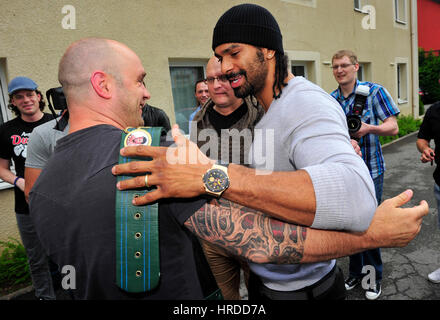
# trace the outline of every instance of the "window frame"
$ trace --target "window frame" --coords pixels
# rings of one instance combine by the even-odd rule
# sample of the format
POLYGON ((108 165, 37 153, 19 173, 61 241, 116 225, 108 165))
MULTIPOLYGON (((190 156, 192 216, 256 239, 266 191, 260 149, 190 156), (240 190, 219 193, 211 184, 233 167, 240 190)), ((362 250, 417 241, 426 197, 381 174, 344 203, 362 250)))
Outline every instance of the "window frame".
POLYGON ((407 25, 408 23, 408 9, 407 0, 394 0, 394 17, 395 23, 402 25, 407 25), (404 3, 403 4, 404 16, 404 20, 401 20, 400 13, 399 15, 400 2, 404 3))
POLYGON ((408 58, 396 58, 395 64, 396 76, 396 91, 397 103, 400 105, 404 104, 408 104, 410 100, 409 81, 409 63, 408 58), (406 67, 402 70, 400 66, 406 67), (405 94, 402 98, 402 91, 405 94), (404 80, 404 83, 401 81, 404 80))
POLYGON ((280 0, 287 3, 299 5, 308 7, 315 8, 317 7, 317 0, 280 0))
MULTIPOLYGON (((174 102, 173 87, 173 80, 171 76, 171 69, 174 68, 202 68, 203 72, 203 78, 206 78, 206 65, 208 61, 208 59, 203 59, 190 58, 186 59, 169 59, 169 72, 171 89, 171 93, 173 100, 173 110, 175 118, 177 124, 177 115, 174 102)), ((187 134, 189 133, 184 133, 187 134)))
POLYGON ((290 69, 295 76, 296 76, 292 69, 294 67, 303 67, 304 69, 304 78, 308 80, 310 78, 308 69, 307 64, 310 61, 303 61, 291 60, 290 63, 290 69))
POLYGON ((291 70, 292 65, 305 65, 305 71, 307 74, 307 79, 312 82, 320 86, 322 81, 321 70, 321 59, 320 52, 308 51, 285 50, 285 53, 288 57, 288 70, 291 70))
POLYGON ((362 12, 362 0, 354 0, 354 10, 360 12, 362 12), (357 6, 356 4, 357 2, 357 6))
POLYGON ((359 61, 358 64, 359 64, 359 68, 357 76, 358 80, 362 82, 369 81, 371 81, 372 77, 371 72, 371 62, 367 61, 359 61), (359 69, 361 72, 361 78, 359 78, 359 69))
MULTIPOLYGON (((6 72, 5 63, 5 59, 0 57, 0 110, 4 123, 12 119, 12 115, 11 111, 7 107, 7 105, 9 100, 9 96, 7 90, 6 72)), ((14 186, 0 179, 0 190, 9 189, 14 186)), ((11 171, 15 173, 14 163, 11 160, 11 171)))

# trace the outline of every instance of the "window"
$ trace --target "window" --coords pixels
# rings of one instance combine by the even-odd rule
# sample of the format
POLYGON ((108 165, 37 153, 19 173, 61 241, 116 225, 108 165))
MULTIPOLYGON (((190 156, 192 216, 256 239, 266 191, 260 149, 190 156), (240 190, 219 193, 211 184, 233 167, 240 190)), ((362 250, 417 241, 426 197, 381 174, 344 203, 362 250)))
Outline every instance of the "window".
POLYGON ((307 67, 306 63, 298 63, 292 62, 291 71, 295 76, 301 76, 307 79, 308 79, 307 67))
POLYGON ((320 64, 320 53, 311 51, 301 51, 285 50, 285 53, 288 57, 288 69, 296 76, 302 76, 312 82, 320 86, 321 84, 321 69, 319 68, 320 64))
POLYGON ((408 102, 408 80, 407 63, 397 63, 397 87, 398 93, 397 91, 398 102, 399 104, 403 104, 408 102))
POLYGON ((316 8, 317 4, 317 0, 281 0, 284 2, 300 5, 316 8))
POLYGON ((395 21, 398 23, 402 24, 406 24, 407 22, 406 3, 408 1, 404 0, 394 0, 395 8, 395 21))
POLYGON ((371 81, 371 64, 368 62, 359 62, 359 69, 357 73, 357 79, 362 82, 363 81, 371 81))
POLYGON ((368 5, 369 0, 368 2, 368 0, 354 0, 354 10, 357 11, 364 13, 367 13, 363 11, 363 7, 367 5, 368 5))
MULTIPOLYGON (((7 93, 7 83, 5 75, 5 63, 5 59, 0 59, 0 125, 9 120, 13 118, 12 117, 11 113, 7 107, 8 101, 9 101, 9 97, 7 93)), ((13 187, 8 183, 7 183, 0 179, 0 190, 13 187)), ((14 170, 13 167, 12 170, 14 170)))
POLYGON ((7 92, 7 83, 6 81, 4 65, 5 59, 0 59, 0 124, 1 124, 11 119, 11 114, 7 106, 9 98, 7 92))
POLYGON ((364 70, 364 66, 361 64, 359 64, 359 68, 357 73, 357 77, 360 82, 365 81, 364 70))
POLYGON ((202 62, 170 62, 170 74, 171 78, 172 92, 176 122, 179 126, 179 128, 187 134, 189 133, 188 122, 189 117, 196 107, 195 88, 195 84, 199 79, 203 79, 205 76, 205 67, 206 63, 202 62))

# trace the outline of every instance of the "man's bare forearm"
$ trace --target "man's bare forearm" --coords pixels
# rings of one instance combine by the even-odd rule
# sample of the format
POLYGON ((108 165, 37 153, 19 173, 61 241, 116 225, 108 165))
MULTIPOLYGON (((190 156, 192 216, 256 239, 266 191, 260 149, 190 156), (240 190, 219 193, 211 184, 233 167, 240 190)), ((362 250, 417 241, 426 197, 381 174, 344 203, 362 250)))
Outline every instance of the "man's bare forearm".
POLYGON ((226 249, 235 255, 243 257, 253 262, 260 263, 268 263, 287 264, 298 263, 303 259, 304 243, 307 236, 307 228, 300 226, 285 223, 254 210, 223 199, 207 204, 199 210, 185 222, 186 227, 199 237, 226 249))
POLYGON ((186 221, 185 225, 195 234, 199 237, 226 249, 235 255, 243 257, 255 263, 291 264, 300 263, 308 263, 327 260, 353 254, 371 247, 371 243, 365 235, 346 232, 319 230, 309 228, 293 224, 286 223, 270 217, 260 212, 226 200, 220 200, 205 205, 186 221))
POLYGON ((430 147, 429 142, 427 140, 423 139, 421 139, 419 138, 416 142, 416 144, 417 148, 420 153, 423 153, 425 149, 430 147))
POLYGON ((5 159, 0 159, 0 179, 1 179, 11 184, 13 184, 16 177, 17 177, 10 169, 10 161, 5 159))
POLYGON ((395 116, 392 116, 388 118, 381 124, 376 126, 374 125, 370 125, 370 132, 371 134, 375 134, 381 136, 392 136, 398 134, 399 129, 398 126, 397 120, 395 116))

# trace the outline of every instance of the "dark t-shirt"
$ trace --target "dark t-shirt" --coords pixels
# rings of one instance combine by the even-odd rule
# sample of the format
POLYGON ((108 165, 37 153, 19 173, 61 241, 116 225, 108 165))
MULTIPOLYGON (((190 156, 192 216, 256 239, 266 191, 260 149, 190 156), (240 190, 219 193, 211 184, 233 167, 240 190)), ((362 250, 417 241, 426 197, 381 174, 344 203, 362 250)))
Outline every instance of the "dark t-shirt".
POLYGON ((236 123, 245 116, 248 111, 248 109, 245 103, 244 103, 229 115, 225 116, 216 111, 212 106, 207 111, 209 118, 210 123, 213 125, 219 136, 221 136, 221 129, 229 129, 236 123))
POLYGON ((435 161, 437 165, 433 175, 435 181, 437 185, 440 185, 440 171, 438 166, 440 158, 440 102, 437 102, 428 109, 426 113, 418 134, 418 139, 423 139, 429 141, 434 139, 435 145, 435 161))
MULTIPOLYGON (((14 161, 16 175, 20 177, 24 177, 24 171, 27 154, 27 146, 29 137, 34 128, 54 118, 51 114, 44 113, 43 117, 39 121, 33 122, 27 122, 18 117, 5 123, 0 126, 0 158, 14 161)), ((15 212, 18 214, 28 214, 29 210, 24 194, 18 187, 14 187, 15 197, 15 212)))
POLYGON ((138 294, 130 294, 118 288, 115 283, 115 209, 116 177, 112 175, 111 169, 118 161, 121 130, 108 125, 99 125, 78 131, 58 140, 55 152, 35 184, 30 195, 31 214, 41 241, 51 259, 61 267, 68 265, 74 266, 76 273, 76 289, 74 293, 76 299, 202 299, 203 295, 197 274, 192 245, 192 235, 182 224, 205 203, 205 200, 184 200, 162 201, 159 206, 160 282, 157 288, 149 292, 138 294))

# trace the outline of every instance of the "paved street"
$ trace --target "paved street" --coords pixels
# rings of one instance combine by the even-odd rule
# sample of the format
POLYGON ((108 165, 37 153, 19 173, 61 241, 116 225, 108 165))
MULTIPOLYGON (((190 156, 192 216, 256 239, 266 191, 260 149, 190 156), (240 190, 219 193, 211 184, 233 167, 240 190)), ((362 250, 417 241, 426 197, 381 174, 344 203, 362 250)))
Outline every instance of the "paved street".
MULTIPOLYGON (((390 249, 382 249, 382 257, 384 265, 382 288, 382 296, 378 299, 387 300, 435 300, 440 299, 440 284, 433 284, 427 280, 427 275, 440 266, 440 232, 437 225, 438 217, 435 200, 433 194, 433 182, 432 173, 434 167, 420 162, 420 154, 416 148, 416 134, 384 147, 384 154, 387 170, 385 174, 383 199, 391 198, 410 187, 414 192, 414 196, 409 205, 416 205, 423 199, 427 201, 430 207, 430 214, 425 217, 420 234, 406 248, 390 249)), ((353 300, 364 299, 364 290, 359 286, 348 292, 348 299, 353 300)), ((337 260, 346 275, 348 274, 348 258, 342 258, 337 260)))

